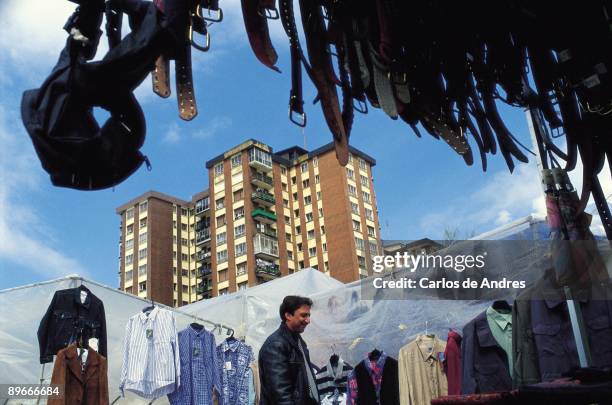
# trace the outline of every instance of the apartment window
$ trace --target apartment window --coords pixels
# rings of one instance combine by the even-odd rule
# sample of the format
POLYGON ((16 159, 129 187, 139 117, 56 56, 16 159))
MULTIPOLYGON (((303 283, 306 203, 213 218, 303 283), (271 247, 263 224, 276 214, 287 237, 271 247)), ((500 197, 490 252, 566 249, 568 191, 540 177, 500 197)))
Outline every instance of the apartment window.
POLYGON ((244 191, 245 190, 241 189, 236 191, 233 193, 233 200, 234 202, 243 200, 244 196, 244 191))
POLYGON ((176 235, 174 235, 173 238, 173 244, 174 244, 176 245, 178 240, 176 235))
POLYGON ((318 210, 319 214, 319 217, 323 217, 324 216, 323 212, 323 208, 319 208, 318 210))
POLYGON ((132 239, 127 239, 125 245, 125 249, 128 250, 133 248, 133 244, 134 240, 132 239))
POLYGON ((234 168, 240 166, 241 162, 241 155, 239 154, 237 154, 231 157, 231 167, 234 168))
POLYGON ((329 264, 326 260, 324 263, 324 267, 325 271, 329 271, 329 264))
POLYGON ((314 167, 318 167, 318 158, 316 157, 314 158, 313 158, 312 162, 314 167))
POLYGON ((130 219, 134 217, 134 210, 135 209, 131 208, 127 210, 126 211, 126 219, 130 219))
POLYGON ((312 197, 309 195, 304 197, 304 201, 305 205, 310 205, 312 202, 312 197))
POLYGON ((282 182, 282 188, 284 191, 288 191, 288 187, 287 183, 282 182))
POLYGON ((131 281, 133 277, 133 272, 132 270, 125 272, 125 279, 126 283, 127 281, 131 281))
POLYGON ((247 253, 247 247, 245 242, 243 242, 235 246, 235 255, 236 257, 244 255, 247 253))
POLYGON ((223 162, 220 163, 214 166, 214 173, 215 177, 217 176, 221 176, 223 173, 223 162))
POLYGON ((225 215, 221 215, 221 216, 216 217, 216 223, 217 227, 222 227, 220 226, 226 225, 225 215))
POLYGON ((218 272, 218 282, 223 282, 228 280, 228 270, 223 270, 218 272))
POLYGON ((350 184, 348 186, 348 191, 350 195, 356 197, 357 195, 357 191, 356 187, 350 184))
POLYGON ((366 168, 366 163, 364 159, 360 158, 359 159, 359 165, 360 169, 365 170, 366 170, 367 166, 366 168))
POLYGON ((316 198, 317 200, 321 200, 321 193, 322 192, 318 191, 316 193, 316 198))
POLYGON ((322 245, 323 252, 327 252, 327 245, 328 244, 324 243, 322 245))
POLYGON ((125 265, 128 266, 132 264, 133 262, 133 254, 130 254, 125 256, 125 265))
POLYGON ((298 243, 297 246, 298 251, 302 251, 302 243, 298 243))
POLYGON ((227 287, 225 288, 224 288, 220 290, 219 291, 219 296, 221 296, 228 295, 229 293, 229 288, 227 287))
POLYGON ((227 261, 228 259, 228 254, 227 250, 224 250, 217 252, 217 263, 223 263, 227 261))
POLYGON ((356 249, 364 251, 364 240, 360 238, 356 237, 355 238, 356 249))
POLYGON ((310 222, 313 221, 313 214, 311 213, 307 213, 305 214, 306 222, 310 222))
POLYGON ((309 230, 307 233, 307 237, 308 239, 312 239, 315 238, 315 231, 313 230, 309 230))
POLYGON ((190 303, 187 301, 183 300, 182 303, 183 306, 187 305, 190 303))
POLYGON ((325 228, 323 224, 320 228, 321 230, 321 234, 324 235, 325 235, 325 228))
POLYGON ((373 257, 374 256, 378 255, 377 243, 370 241, 369 243, 369 247, 370 253, 373 257))
POLYGON ((291 179, 292 185, 296 185, 297 184, 297 180, 296 176, 293 176, 291 179))
POLYGON ((371 209, 365 208, 365 215, 368 220, 373 220, 373 211, 371 209))
POLYGON ((140 228, 143 228, 147 226, 147 218, 141 218, 139 224, 140 228))
POLYGON ((299 218, 300 214, 300 213, 299 209, 295 209, 294 211, 294 215, 299 218))
POLYGON ((184 261, 188 261, 189 259, 189 258, 188 254, 184 253, 181 253, 181 260, 184 261))
POLYGON ((358 204, 357 203, 351 202, 351 209, 352 213, 359 215, 359 211, 358 204))
POLYGON ((308 249, 309 256, 312 257, 316 256, 316 247, 312 247, 308 249))
POLYGON ((354 179, 354 171, 351 169, 347 167, 346 169, 347 175, 348 178, 350 179, 354 179))
POLYGON ((216 209, 220 209, 224 208, 224 199, 223 197, 218 199, 215 202, 216 209))
POLYGON ((237 220, 244 217, 244 207, 239 207, 234 210, 234 219, 237 220))
POLYGON ((216 241, 217 245, 223 244, 226 243, 226 232, 223 232, 216 235, 216 241))
POLYGON ((176 214, 177 212, 177 206, 175 205, 173 205, 173 213, 176 214))
POLYGON ((183 268, 181 271, 182 278, 183 277, 187 277, 189 276, 189 272, 188 269, 183 268))
POLYGON ((188 225, 184 223, 181 223, 181 229, 184 233, 185 232, 188 230, 188 225))
POLYGON ((126 232, 129 235, 133 233, 133 224, 129 224, 131 225, 127 225, 126 232))
POLYGON ((308 164, 307 162, 303 162, 301 165, 301 172, 304 173, 308 172, 308 164))
POLYGON ((138 257, 139 255, 139 260, 143 260, 144 259, 147 257, 147 249, 145 248, 140 250, 139 249, 138 257))
POLYGON ((289 225, 291 224, 291 218, 288 216, 284 216, 285 223, 289 225))
POLYGON ((146 290, 146 281, 142 282, 140 282, 139 285, 139 293, 145 292, 146 290))
POLYGON ((291 242, 292 240, 291 234, 290 233, 286 233, 286 241, 291 242))
POLYGON ((361 186, 365 187, 369 188, 369 185, 368 180, 366 176, 360 175, 361 186))
POLYGON ((245 226, 246 225, 242 224, 237 226, 234 228, 234 237, 237 238, 243 236, 245 233, 245 226))
POLYGON ((303 187, 304 189, 308 188, 310 184, 309 183, 309 179, 306 179, 302 181, 303 187))
POLYGON ((173 275, 176 276, 177 274, 177 268, 175 267, 173 267, 173 275))
POLYGON ((283 206, 287 208, 289 207, 289 201, 287 199, 283 199, 283 206))
POLYGON ((187 216, 188 214, 188 210, 185 208, 181 208, 181 215, 183 216, 187 216))
POLYGON ((204 211, 209 208, 209 198, 207 197, 203 199, 197 201, 195 207, 195 213, 200 213, 204 211))
POLYGON ((253 148, 249 150, 249 162, 257 162, 263 165, 272 168, 272 159, 271 154, 265 151, 258 148, 253 148))
POLYGON ((281 174, 285 175, 287 174, 287 170, 286 168, 281 166, 281 174))
POLYGON ((366 269, 366 263, 365 258, 361 256, 357 256, 358 260, 358 262, 359 268, 364 269, 366 269))
POLYGON ((177 221, 175 220, 173 220, 173 229, 177 229, 177 221))
POLYGON ((245 262, 241 263, 239 263, 236 267, 236 272, 237 276, 244 275, 242 274, 247 274, 247 263, 245 262))
POLYGON ((139 204, 139 213, 143 214, 142 213, 147 211, 148 207, 148 203, 149 202, 145 201, 139 204))
POLYGON ((365 202, 370 203, 370 194, 367 192, 363 191, 362 194, 363 195, 363 199, 365 202))
POLYGON ((139 244, 146 244, 147 242, 147 234, 146 232, 139 235, 139 244))
POLYGON ((293 192, 293 197, 294 201, 297 201, 298 199, 298 194, 296 191, 294 194, 293 192))
POLYGON ((299 234, 297 235, 301 234, 301 228, 300 226, 296 226, 296 234, 299 234))
POLYGON ((175 251, 173 251, 173 259, 176 260, 177 258, 177 252, 175 251))
POLYGON ((299 269, 303 269, 304 267, 304 261, 299 261, 298 266, 299 264, 299 269))
POLYGON ((348 159, 348 163, 352 163, 353 162, 353 158, 352 154, 349 153, 348 159))
POLYGON ((371 237, 375 237, 375 229, 373 227, 369 226, 367 226, 368 230, 368 235, 371 237))
POLYGON ((238 287, 238 291, 243 291, 247 289, 248 283, 246 282, 242 282, 237 285, 238 287))
POLYGON ((293 252, 288 250, 287 253, 288 260, 293 260, 293 252))
POLYGON ((361 225, 359 221, 354 220, 352 221, 353 225, 353 229, 356 231, 360 231, 360 225, 361 225))
POLYGON ((320 177, 319 175, 315 175, 315 183, 318 184, 320 183, 320 177))

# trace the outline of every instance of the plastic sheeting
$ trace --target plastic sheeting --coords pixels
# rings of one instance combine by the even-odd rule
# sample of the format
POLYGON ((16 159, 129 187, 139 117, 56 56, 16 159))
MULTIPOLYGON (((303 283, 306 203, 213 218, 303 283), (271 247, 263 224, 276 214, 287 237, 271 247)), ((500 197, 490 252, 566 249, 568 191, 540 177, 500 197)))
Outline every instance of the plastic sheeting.
MULTIPOLYGON (((56 290, 76 287, 82 283, 104 302, 107 327, 109 395, 111 402, 120 395, 119 385, 122 357, 122 348, 126 324, 129 318, 143 309, 149 302, 132 295, 74 276, 63 279, 0 291, 0 384, 40 384, 41 374, 45 384, 49 384, 53 368, 53 363, 44 364, 44 372, 39 360, 39 350, 37 332, 40 323, 56 290)), ((174 311, 179 332, 190 323, 199 321, 196 318, 171 308, 166 308, 174 311)), ((118 401, 117 404, 144 404, 148 402, 126 391, 126 398, 118 401)), ((216 334, 217 341, 221 341, 225 336, 225 330, 222 335, 216 334)), ((165 397, 156 401, 155 404, 167 403, 165 397)), ((12 403, 35 403, 37 402, 20 400, 12 403)), ((207 330, 213 330, 213 325, 207 325, 207 330)), ((4 403, 4 400, 0 394, 0 402, 4 403)))

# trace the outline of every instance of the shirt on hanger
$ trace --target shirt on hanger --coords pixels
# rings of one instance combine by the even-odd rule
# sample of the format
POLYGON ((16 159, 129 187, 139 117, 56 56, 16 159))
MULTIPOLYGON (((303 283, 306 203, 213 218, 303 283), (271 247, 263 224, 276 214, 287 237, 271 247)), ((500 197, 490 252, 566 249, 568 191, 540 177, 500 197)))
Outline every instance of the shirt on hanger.
POLYGON ((180 386, 176 391, 167 396, 172 405, 213 405, 213 390, 217 391, 220 397, 222 390, 222 382, 216 352, 216 345, 214 335, 204 329, 197 329, 190 326, 179 332, 178 337, 181 369, 180 386))
POLYGON ((128 390, 148 399, 156 399, 174 391, 179 386, 181 372, 177 342, 178 340, 174 314, 168 310, 155 307, 148 315, 142 312, 133 316, 128 320, 123 348, 123 361, 120 382, 121 391, 128 390))
POLYGON ((429 405, 432 399, 442 396, 447 395, 448 391, 446 374, 444 374, 442 362, 446 344, 435 336, 424 335, 420 335, 412 342, 400 349, 398 363, 399 361, 400 400, 403 405, 429 405))
MULTIPOLYGON (((374 386, 375 391, 378 398, 380 397, 380 391, 382 383, 382 373, 387 357, 387 356, 383 351, 378 360, 371 360, 367 357, 363 362, 374 386)), ((351 404, 355 404, 359 395, 357 377, 354 372, 350 372, 348 378, 347 391, 347 395, 351 404)))
POLYGON ((447 377, 448 389, 448 395, 461 395, 461 346, 462 338, 460 334, 453 330, 449 330, 448 335, 447 342, 444 354, 443 364, 445 373, 447 377))
POLYGON ((322 397, 328 394, 333 394, 336 390, 341 393, 345 393, 347 390, 347 382, 348 376, 353 367, 344 361, 340 356, 338 359, 337 365, 334 369, 329 361, 326 365, 317 372, 316 379, 317 388, 321 397, 322 397))
POLYGON ((508 359, 509 370, 513 370, 512 332, 512 312, 504 313, 499 312, 492 307, 488 307, 486 311, 487 322, 495 339, 499 345, 504 351, 508 359))
POLYGON ((252 374, 250 368, 250 363, 254 360, 254 356, 251 347, 236 339, 226 339, 217 347, 216 352, 218 362, 218 366, 221 377, 223 405, 244 405, 249 404, 249 387, 252 382, 252 374))

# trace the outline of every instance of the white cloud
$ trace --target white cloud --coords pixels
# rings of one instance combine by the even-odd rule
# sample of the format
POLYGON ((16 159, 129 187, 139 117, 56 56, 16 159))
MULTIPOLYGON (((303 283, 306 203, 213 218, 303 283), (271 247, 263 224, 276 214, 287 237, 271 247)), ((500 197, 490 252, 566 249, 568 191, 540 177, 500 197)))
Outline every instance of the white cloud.
POLYGON ((16 113, 11 114, 0 104, 0 170, 3 174, 0 186, 0 260, 18 265, 46 278, 58 277, 70 273, 87 274, 82 265, 75 260, 66 256, 54 246, 55 236, 37 212, 36 207, 30 202, 39 198, 40 186, 43 177, 38 160, 29 144, 28 138, 19 121, 16 113), (19 133, 20 137, 14 135, 19 133))
POLYGON ((228 117, 214 117, 208 122, 205 121, 202 128, 196 131, 192 135, 193 137, 199 139, 206 139, 211 138, 220 131, 225 129, 231 126, 232 122, 228 117))
POLYGON ((512 216, 510 212, 506 210, 501 210, 503 211, 500 211, 497 218, 494 222, 498 225, 503 225, 508 223, 512 220, 512 216))
POLYGON ((178 124, 174 123, 172 123, 167 129, 165 133, 162 138, 162 142, 174 144, 179 142, 181 140, 181 136, 179 132, 179 128, 178 124))

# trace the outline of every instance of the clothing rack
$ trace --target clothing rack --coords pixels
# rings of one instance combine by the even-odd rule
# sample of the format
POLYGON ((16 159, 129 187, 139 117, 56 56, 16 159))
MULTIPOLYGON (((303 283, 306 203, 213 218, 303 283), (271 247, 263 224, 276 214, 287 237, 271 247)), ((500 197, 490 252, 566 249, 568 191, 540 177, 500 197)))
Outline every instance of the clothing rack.
MULTIPOLYGON (((153 303, 153 301, 132 295, 97 282, 88 280, 77 274, 73 274, 62 278, 41 283, 37 283, 33 285, 49 284, 69 280, 69 288, 76 288, 80 286, 84 283, 112 291, 115 293, 120 293, 130 297, 138 299, 147 304, 152 303, 156 306, 173 311, 175 313, 183 315, 190 318, 195 322, 202 323, 212 327, 211 333, 215 333, 216 330, 221 335, 225 329, 227 336, 234 335, 234 330, 232 327, 205 319, 195 315, 187 313, 172 307, 159 303, 153 303)), ((44 374, 45 364, 43 363, 41 367, 41 374, 40 384, 41 388, 45 381, 44 374)), ((121 394, 110 403, 112 405, 121 399, 121 394)), ((24 286, 22 287, 18 287, 15 289, 25 288, 31 286, 24 286)), ((37 401, 37 405, 40 403, 40 395, 37 401)), ((155 401, 152 401, 148 403, 150 405, 155 401)))

